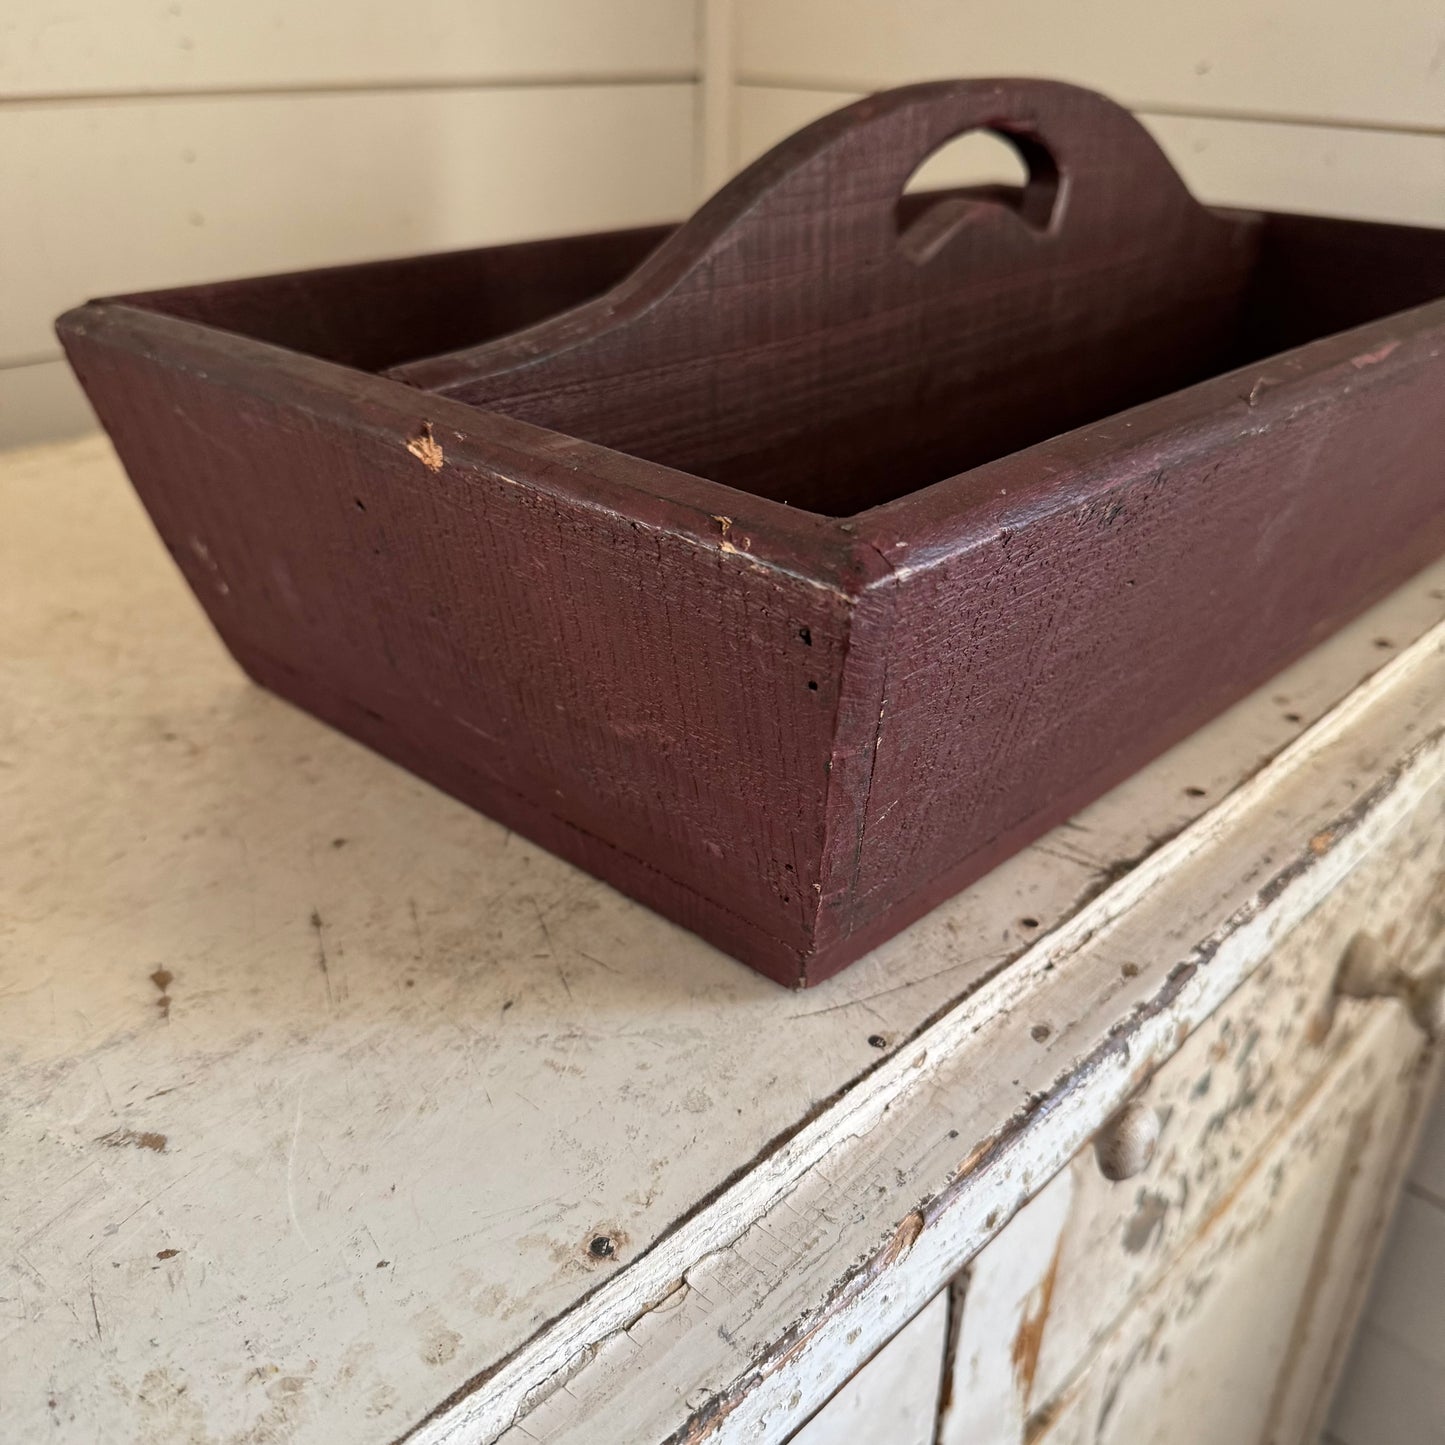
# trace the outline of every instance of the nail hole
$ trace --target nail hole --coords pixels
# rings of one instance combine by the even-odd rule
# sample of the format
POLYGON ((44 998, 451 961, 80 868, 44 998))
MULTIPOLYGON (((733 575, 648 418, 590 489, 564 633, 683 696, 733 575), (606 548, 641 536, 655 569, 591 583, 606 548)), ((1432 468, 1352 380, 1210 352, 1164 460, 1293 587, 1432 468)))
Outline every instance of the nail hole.
POLYGON ((814 680, 809 680, 807 684, 808 689, 816 692, 818 689, 818 683, 814 680))
POLYGON ((604 1259, 613 1257, 616 1248, 612 1239, 604 1235, 598 1235, 591 1240, 588 1248, 591 1255, 596 1258, 604 1259))
POLYGON ((1031 916, 1027 916, 1020 919, 1020 925, 1025 929, 1031 930, 1039 927, 1039 920, 1031 916))
POLYGON ((888 1040, 884 1035, 878 1034, 873 1034, 868 1037, 867 1041, 870 1047, 880 1050, 885 1049, 888 1045, 888 1040))
POLYGON ((1051 1029, 1049 1025, 1045 1023, 1040 1023, 1033 1026, 1030 1031, 1031 1037, 1035 1042, 1043 1043, 1051 1036, 1051 1029))
POLYGON ((1297 724, 1303 721, 1302 717, 1299 713, 1293 712, 1285 712, 1284 719, 1288 722, 1297 724))
POLYGON ((359 511, 365 512, 366 508, 364 502, 358 497, 353 499, 356 507, 359 511))
POLYGON ((1183 789, 1186 795, 1193 798, 1200 798, 1206 796, 1206 789, 1192 785, 1183 789))
POLYGON ((1378 649, 1387 650, 1393 648, 1394 644, 1389 638, 1379 637, 1374 639, 1373 645, 1378 649))
POLYGON ((812 646, 812 639, 810 629, 805 626, 798 629, 798 635, 802 642, 807 646, 812 646))

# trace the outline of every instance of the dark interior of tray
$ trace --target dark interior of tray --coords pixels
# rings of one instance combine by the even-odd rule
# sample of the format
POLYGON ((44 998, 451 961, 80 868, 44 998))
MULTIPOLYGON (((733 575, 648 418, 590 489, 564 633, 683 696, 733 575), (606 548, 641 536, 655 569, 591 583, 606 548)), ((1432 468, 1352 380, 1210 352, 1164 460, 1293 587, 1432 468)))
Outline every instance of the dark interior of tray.
MULTIPOLYGON (((1289 215, 1221 212, 1258 233, 1255 260, 1242 291, 1230 298, 1219 342, 1181 350, 1167 367, 1129 368, 1125 348, 1115 360, 1054 333, 1040 365, 1013 366, 986 405, 963 407, 943 383, 909 407, 829 417, 826 405, 804 408, 796 429, 764 457, 735 448, 713 455, 668 448, 629 448, 663 463, 824 514, 848 515, 1156 397, 1323 336, 1445 296, 1445 231, 1289 215)), ((128 298, 137 304, 371 372, 505 335, 597 295, 628 274, 672 229, 654 227, 188 288, 128 298)), ((594 429, 578 428, 588 439, 617 444, 594 429)), ((736 435, 747 435, 747 417, 735 418, 736 435)))

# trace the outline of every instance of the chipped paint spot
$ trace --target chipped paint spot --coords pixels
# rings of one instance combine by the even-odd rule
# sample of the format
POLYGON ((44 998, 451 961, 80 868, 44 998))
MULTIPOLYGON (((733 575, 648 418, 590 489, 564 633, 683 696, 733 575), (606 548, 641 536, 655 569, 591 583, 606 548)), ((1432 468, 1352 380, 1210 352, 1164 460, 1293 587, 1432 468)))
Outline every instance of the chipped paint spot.
POLYGON ((1400 344, 1399 340, 1390 340, 1374 351, 1361 354, 1351 358, 1351 366, 1359 370, 1384 360, 1396 350, 1400 344))
POLYGON ((1161 1194, 1151 1191, 1142 1191, 1135 1212, 1125 1225, 1122 1242, 1126 1252, 1132 1254, 1140 1253, 1163 1237, 1164 1222, 1167 1217, 1170 1206, 1168 1199, 1161 1194))
POLYGON ((921 1212, 913 1211, 901 1222, 889 1243, 877 1260, 880 1267, 890 1267, 905 1258, 910 1253, 924 1226, 924 1220, 921 1212))
POLYGON ((1051 1306, 1060 1265, 1063 1242, 1062 1236, 1056 1247, 1047 1272, 1034 1292, 1034 1308, 1025 1311, 1013 1342, 1011 1357, 1020 1398, 1026 1403, 1031 1393, 1037 1369, 1044 1331, 1051 1306))
POLYGON ((208 570, 217 591, 221 596, 227 596, 230 591, 229 585, 222 574, 207 545, 201 538, 193 535, 189 540, 189 544, 194 554, 208 570))
POLYGON ((406 443, 406 449, 433 473, 440 472, 444 462, 444 455, 442 447, 436 439, 431 422, 424 422, 419 432, 406 443))
POLYGON ((433 1365, 440 1365, 450 1362, 455 1356, 462 1341, 462 1336, 457 1332, 440 1324, 428 1331, 423 1341, 421 1352, 421 1357, 424 1362, 433 1365))
POLYGON ((158 1132, 140 1132, 127 1128, 117 1128, 99 1137, 96 1141, 109 1147, 118 1148, 127 1146, 145 1149, 159 1153, 167 1151, 168 1139, 166 1135, 158 1132))

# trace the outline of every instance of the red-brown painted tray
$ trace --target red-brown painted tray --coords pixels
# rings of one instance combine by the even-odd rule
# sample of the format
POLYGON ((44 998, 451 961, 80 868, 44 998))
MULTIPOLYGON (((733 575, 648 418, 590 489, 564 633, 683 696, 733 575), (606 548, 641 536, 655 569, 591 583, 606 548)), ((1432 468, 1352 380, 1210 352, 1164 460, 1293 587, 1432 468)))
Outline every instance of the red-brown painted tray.
POLYGON ((1241 696, 1445 547, 1445 232, 1201 207, 1129 113, 1083 89, 1029 80, 910 86, 856 103, 799 132, 737 178, 683 225, 98 300, 60 319, 64 346, 161 534, 229 649, 257 680, 787 984, 810 984, 835 972, 1241 696), (1025 187, 902 196, 907 177, 940 144, 976 128, 1010 139, 1029 166, 1025 187))

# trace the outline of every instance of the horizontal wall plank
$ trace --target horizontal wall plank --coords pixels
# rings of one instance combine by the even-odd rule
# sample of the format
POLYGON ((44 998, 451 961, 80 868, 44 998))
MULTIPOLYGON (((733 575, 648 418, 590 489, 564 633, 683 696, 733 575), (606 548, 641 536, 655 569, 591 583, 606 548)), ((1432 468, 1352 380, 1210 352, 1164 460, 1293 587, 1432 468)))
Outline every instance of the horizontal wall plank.
POLYGON ((1436 136, 1152 115, 1144 114, 1144 120, 1197 195, 1213 203, 1367 218, 1445 227, 1445 135, 1436 136))
POLYGON ((252 88, 272 89, 343 85, 508 81, 537 77, 686 76, 695 71, 694 6, 678 0, 484 0, 354 0, 343 6, 331 0, 169 0, 8 0, 0 10, 0 96, 252 88))
POLYGON ((96 428, 97 421, 65 361, 58 360, 0 368, 0 450, 77 436, 96 428))
MULTIPOLYGON (((1259 122, 1145 114, 1141 116, 1197 195, 1214 203, 1445 226, 1445 137, 1259 122)), ((738 91, 737 162, 743 165, 798 127, 857 96, 852 93, 748 85, 738 91)), ((962 174, 948 177, 956 182, 988 178, 962 174)))
POLYGON ((0 363, 58 354, 50 327, 56 313, 98 294, 673 218, 689 210, 694 200, 694 85, 401 92, 0 108, 0 325, 0 363))
POLYGON ((1013 0, 1007 4, 955 0, 740 0, 740 79, 863 90, 949 75, 1044 75, 1094 86, 1137 109, 1176 109, 1445 128, 1445 9, 1434 0, 1382 0, 1370 5, 1319 4, 1317 0, 1219 0, 1191 7, 1148 0, 1013 0))

